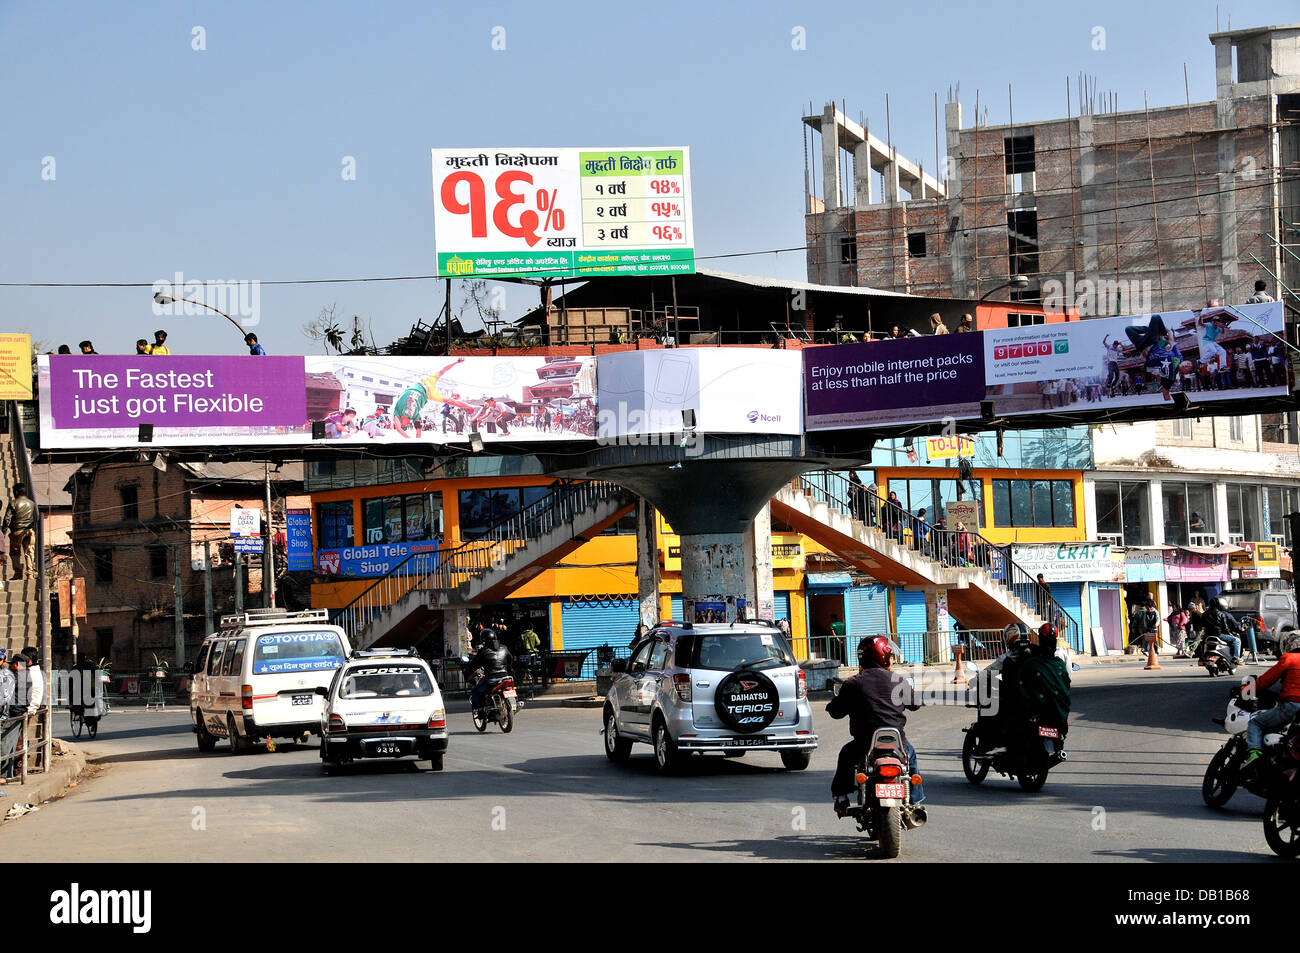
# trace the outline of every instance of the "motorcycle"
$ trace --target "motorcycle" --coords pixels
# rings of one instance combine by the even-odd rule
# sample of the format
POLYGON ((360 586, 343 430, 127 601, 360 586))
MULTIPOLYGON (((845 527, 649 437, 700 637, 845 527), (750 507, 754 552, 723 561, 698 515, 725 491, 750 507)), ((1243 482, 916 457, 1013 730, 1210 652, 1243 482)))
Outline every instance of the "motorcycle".
MULTIPOLYGON (((911 791, 922 782, 920 775, 908 775, 908 758, 900 730, 890 728, 881 728, 874 731, 868 751, 855 767, 856 795, 844 815, 857 821, 857 829, 878 842, 882 858, 897 858, 901 852, 901 837, 904 829, 916 829, 926 823, 927 815, 924 806, 911 803, 911 791)), ((832 682, 832 690, 838 692, 841 683, 837 679, 832 682)))
MULTIPOLYGON (((1266 843, 1278 856, 1290 859, 1300 858, 1300 778, 1300 771, 1294 766, 1285 770, 1285 783, 1267 799, 1264 811, 1263 822, 1266 843)), ((1293 752, 1295 759, 1300 762, 1300 749, 1293 752)))
MULTIPOLYGON (((504 676, 491 685, 485 688, 481 708, 472 710, 472 717, 476 730, 484 733, 489 723, 497 723, 505 734, 513 730, 516 713, 525 706, 519 699, 514 678, 510 676, 504 676)), ((461 656, 461 664, 466 667, 470 662, 469 656, 461 656)))
POLYGON ((1267 800, 1288 785, 1287 773, 1300 765, 1300 723, 1293 723, 1287 730, 1265 734, 1261 755, 1247 772, 1242 773, 1241 764, 1247 753, 1245 733, 1251 717, 1276 705, 1276 696, 1270 696, 1262 700, 1240 698, 1240 689, 1234 688, 1230 694, 1225 718, 1210 720, 1224 728, 1231 735, 1207 765, 1202 785, 1202 797, 1208 806, 1218 808, 1226 804, 1238 787, 1267 800))
POLYGON ((1230 649, 1227 643, 1217 636, 1212 635, 1206 637, 1198 648, 1198 654, 1199 664, 1206 668, 1211 677, 1215 677, 1221 674, 1232 674, 1235 668, 1235 663, 1231 661, 1230 649))
POLYGON ((1033 792, 1041 790, 1045 784, 1050 769, 1067 760, 1064 744, 1065 730, 1043 724, 1038 716, 1031 716, 1021 727, 1022 736, 1015 745, 1007 744, 994 718, 981 719, 962 731, 966 734, 962 752, 963 769, 968 781, 976 786, 982 782, 991 768, 1004 776, 1016 779, 1023 790, 1033 792))

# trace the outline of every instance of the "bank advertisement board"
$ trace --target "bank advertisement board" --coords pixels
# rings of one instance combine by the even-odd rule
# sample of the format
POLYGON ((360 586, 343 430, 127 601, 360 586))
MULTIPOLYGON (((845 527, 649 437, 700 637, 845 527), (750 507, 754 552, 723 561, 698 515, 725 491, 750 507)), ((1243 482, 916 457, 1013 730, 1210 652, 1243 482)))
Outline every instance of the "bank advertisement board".
POLYGON ((1168 312, 803 349, 807 430, 817 430, 978 418, 980 401, 990 401, 997 417, 1148 406, 1171 406, 1176 393, 1185 392, 1198 404, 1286 395, 1288 386, 1283 310, 1280 302, 1168 312))
POLYGON ((689 149, 684 147, 620 148, 538 148, 432 149, 437 268, 440 278, 488 276, 585 277, 600 275, 665 275, 695 272, 689 149))
POLYGON ((541 357, 197 356, 44 355, 39 359, 41 442, 43 448, 113 448, 139 445, 139 425, 151 424, 153 443, 176 446, 290 444, 320 440, 352 443, 383 442, 465 443, 474 431, 487 443, 569 440, 596 437, 595 357, 541 357))
POLYGON ((693 411, 695 431, 702 433, 777 434, 798 435, 803 427, 801 361, 797 352, 765 349, 715 347, 616 352, 598 357, 598 390, 601 395, 597 435, 604 440, 650 434, 683 433, 683 411, 693 411))

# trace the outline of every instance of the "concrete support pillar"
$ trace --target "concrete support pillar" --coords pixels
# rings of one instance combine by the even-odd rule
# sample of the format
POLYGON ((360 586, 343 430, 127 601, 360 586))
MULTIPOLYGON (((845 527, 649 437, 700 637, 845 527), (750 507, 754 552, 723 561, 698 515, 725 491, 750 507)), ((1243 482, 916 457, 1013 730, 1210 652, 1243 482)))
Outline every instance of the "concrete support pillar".
MULTIPOLYGON (((1081 277, 1096 281, 1099 276, 1097 239, 1098 233, 1098 204, 1096 177, 1095 133, 1093 116, 1088 114, 1078 117, 1078 161, 1080 213, 1080 231, 1076 245, 1079 255, 1073 266, 1082 275, 1076 275, 1076 283, 1081 277)), ((1064 302, 1068 306, 1074 302, 1064 302)))
POLYGON ((737 600, 745 598, 747 591, 745 548, 746 533, 718 533, 686 534, 681 535, 681 570, 685 621, 696 621, 696 612, 712 609, 720 613, 720 621, 733 622, 737 617, 737 600))
POLYGON ((774 620, 774 589, 770 510, 770 503, 762 508, 745 535, 746 588, 747 618, 774 620))
POLYGON ((451 647, 458 656, 469 653, 468 608, 463 607, 443 608, 443 635, 444 647, 451 647))
POLYGON ((840 208, 842 189, 840 167, 840 144, 839 125, 837 119, 837 107, 831 102, 825 106, 821 127, 823 174, 823 192, 824 210, 829 211, 840 208))
POLYGON ((1152 527, 1152 545, 1160 546, 1165 544, 1162 487, 1162 482, 1158 479, 1153 479, 1148 482, 1149 500, 1149 509, 1152 527))
POLYGON ((855 145, 854 150, 854 208, 859 209, 865 209, 871 205, 871 147, 868 139, 855 145))
POLYGON ((1219 544, 1225 544, 1229 542, 1229 517, 1227 491, 1227 484, 1221 481, 1214 484, 1216 519, 1216 528, 1217 536, 1219 544))
POLYGON ((1232 44, 1229 37, 1215 40, 1216 74, 1216 128, 1228 131, 1217 134, 1218 171, 1217 175, 1219 244, 1221 251, 1220 287, 1210 289, 1225 301, 1238 288, 1238 244, 1236 194, 1234 190, 1238 185, 1234 128, 1236 124, 1232 59, 1232 44))
POLYGON ((641 623, 650 628, 660 622, 660 570, 656 510, 650 502, 642 498, 637 503, 637 565, 639 613, 641 623))
POLYGON ((946 147, 945 168, 937 171, 939 180, 945 182, 948 198, 948 216, 957 220, 958 226, 951 234, 949 245, 952 293, 959 296, 967 295, 966 242, 967 226, 963 218, 962 165, 960 132, 962 121, 962 111, 959 101, 945 104, 945 141, 946 147))
POLYGON ((940 664, 952 659, 950 641, 950 619, 948 609, 947 590, 937 588, 926 588, 925 593, 926 619, 927 636, 926 659, 936 659, 940 664))
POLYGON ((883 174, 884 180, 884 188, 883 200, 888 203, 895 203, 899 201, 899 168, 896 157, 896 149, 891 154, 885 166, 883 174))

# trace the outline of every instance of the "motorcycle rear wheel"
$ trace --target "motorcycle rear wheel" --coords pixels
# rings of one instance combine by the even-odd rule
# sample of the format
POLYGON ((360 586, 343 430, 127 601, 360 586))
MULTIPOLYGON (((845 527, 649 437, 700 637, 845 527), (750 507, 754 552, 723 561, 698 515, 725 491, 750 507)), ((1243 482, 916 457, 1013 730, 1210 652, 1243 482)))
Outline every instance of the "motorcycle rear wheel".
POLYGON ((1214 756, 1207 767, 1202 785, 1202 796, 1206 804, 1213 808, 1222 807, 1228 802, 1238 787, 1238 773, 1233 763, 1234 745, 1230 743, 1224 745, 1214 756))
POLYGON ((472 718, 475 728, 480 732, 485 732, 488 722, 487 716, 485 710, 477 709, 472 711, 472 718))
POLYGON ((901 852, 902 824, 902 812, 899 806, 876 808, 876 825, 881 855, 885 858, 897 858, 901 852))
POLYGON ((975 754, 978 742, 977 734, 973 730, 967 732, 963 745, 962 756, 963 768, 966 778, 971 784, 978 785, 986 778, 989 768, 989 763, 975 760, 975 754))
POLYGON ((495 702, 497 710, 497 720, 504 734, 511 732, 514 725, 513 713, 509 701, 504 695, 498 694, 495 702))
POLYGON ((1274 797, 1267 801, 1263 819, 1265 840, 1276 855, 1292 860, 1300 855, 1300 801, 1293 797, 1274 797))

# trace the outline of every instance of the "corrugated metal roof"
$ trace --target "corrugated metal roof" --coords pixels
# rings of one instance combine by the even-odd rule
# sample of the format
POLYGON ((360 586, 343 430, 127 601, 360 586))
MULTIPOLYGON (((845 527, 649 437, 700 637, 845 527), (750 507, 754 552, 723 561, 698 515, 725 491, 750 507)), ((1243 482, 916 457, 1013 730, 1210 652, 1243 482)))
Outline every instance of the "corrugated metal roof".
POLYGON ((740 274, 697 267, 697 273, 702 276, 744 284, 755 287, 813 291, 820 293, 837 294, 899 297, 904 298, 919 298, 928 297, 859 286, 824 285, 801 281, 740 274))

